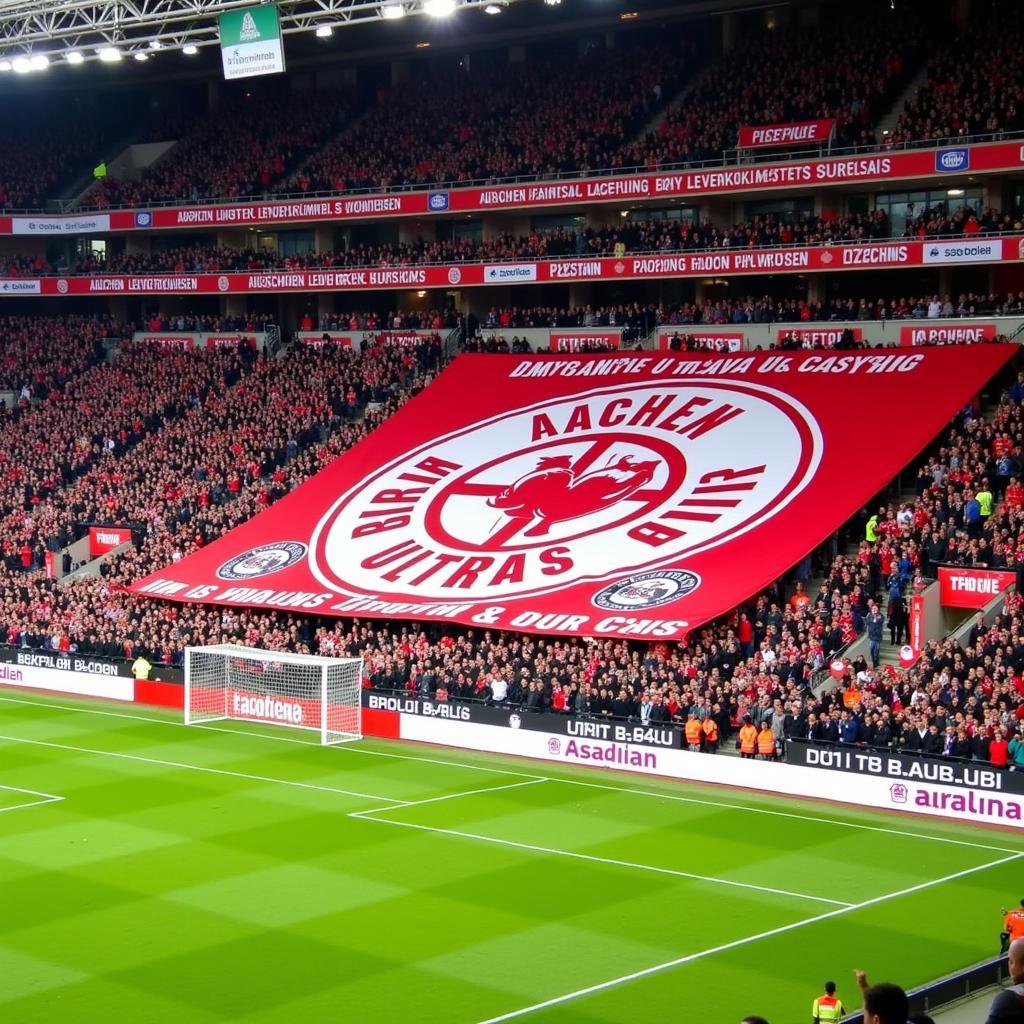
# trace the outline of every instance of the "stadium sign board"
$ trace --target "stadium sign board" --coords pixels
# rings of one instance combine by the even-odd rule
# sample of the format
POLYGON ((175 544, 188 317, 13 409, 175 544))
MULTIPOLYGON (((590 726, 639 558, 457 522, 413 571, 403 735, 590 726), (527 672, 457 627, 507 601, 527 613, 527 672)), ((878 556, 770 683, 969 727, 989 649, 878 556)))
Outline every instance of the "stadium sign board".
POLYGON ((226 12, 218 18, 223 71, 225 80, 233 80, 285 72, 285 63, 278 8, 271 3, 258 6, 226 12))
POLYGON ((562 635, 676 638, 732 608, 771 582, 821 542, 922 450, 961 406, 1015 354, 1013 346, 981 345, 964 348, 738 354, 652 353, 531 357, 461 355, 432 385, 361 442, 274 506, 198 552, 132 585, 134 593, 185 601, 309 611, 324 615, 449 620, 472 626, 562 635), (899 400, 907 425, 867 465, 848 423, 849 408, 882 406, 899 400), (242 559, 248 567, 246 579, 226 579, 220 570, 242 559))

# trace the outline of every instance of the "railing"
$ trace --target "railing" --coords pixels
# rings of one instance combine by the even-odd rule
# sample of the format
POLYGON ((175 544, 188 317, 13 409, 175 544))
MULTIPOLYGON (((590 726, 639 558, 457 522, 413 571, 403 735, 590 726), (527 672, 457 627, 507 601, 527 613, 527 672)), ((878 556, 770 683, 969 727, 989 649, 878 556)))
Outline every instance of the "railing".
MULTIPOLYGON (((458 181, 420 182, 379 187, 365 187, 345 190, 267 191, 247 196, 183 198, 148 200, 137 205, 103 206, 82 205, 79 199, 57 202, 60 212, 104 212, 135 209, 140 205, 146 208, 216 205, 230 205, 269 200, 327 199, 342 196, 378 195, 422 191, 445 191, 463 188, 534 183, 540 181, 560 181, 613 176, 625 176, 707 168, 738 166, 762 163, 784 163, 798 160, 933 149, 1011 140, 1024 138, 1024 131, 1006 132, 1001 131, 970 136, 951 136, 883 145, 867 145, 823 148, 818 146, 788 151, 781 154, 778 150, 760 151, 729 149, 714 157, 661 164, 656 167, 636 166, 575 170, 542 175, 495 176, 458 181)), ((38 214, 46 211, 38 209, 10 209, 2 212, 13 214, 38 214)))
MULTIPOLYGON (((534 255, 480 256, 468 259, 454 258, 440 261, 384 262, 363 265, 326 263, 297 266, 263 265, 257 267, 241 266, 222 266, 198 269, 151 270, 145 269, 120 270, 103 268, 92 271, 66 271, 48 270, 17 275, 32 279, 51 277, 144 276, 150 277, 229 273, 280 273, 324 270, 353 271, 382 269, 431 268, 468 265, 570 260, 577 261, 614 258, 614 252, 586 252, 579 254, 568 253, 534 255)), ((948 232, 920 238, 908 235, 883 238, 831 239, 801 243, 775 242, 756 244, 738 244, 695 247, 628 250, 624 256, 638 258, 709 253, 784 250, 798 250, 833 247, 907 244, 917 242, 933 242, 983 238, 990 239, 1020 236, 1020 231, 1006 231, 981 231, 968 235, 961 232, 948 232)))
MULTIPOLYGON (((1000 984, 1009 977, 1006 956, 1001 956, 977 964, 914 989, 908 992, 911 1011, 928 1013, 942 1006, 974 994, 983 989, 1000 984)), ((843 1018, 842 1024, 863 1024, 863 1014, 858 1012, 843 1018)), ((982 1019, 979 1013, 977 1019, 982 1019)))

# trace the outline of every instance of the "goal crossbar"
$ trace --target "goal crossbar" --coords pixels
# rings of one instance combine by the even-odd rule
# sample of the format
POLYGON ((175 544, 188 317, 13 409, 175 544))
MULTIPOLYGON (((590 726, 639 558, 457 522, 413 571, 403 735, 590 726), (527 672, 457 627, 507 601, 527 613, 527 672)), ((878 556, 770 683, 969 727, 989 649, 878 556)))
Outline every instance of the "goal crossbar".
POLYGON ((185 724, 194 724, 229 719, 259 722, 290 728, 319 732, 321 744, 328 745, 362 738, 361 715, 362 661, 358 658, 332 658, 271 651, 228 644, 185 649, 185 724))

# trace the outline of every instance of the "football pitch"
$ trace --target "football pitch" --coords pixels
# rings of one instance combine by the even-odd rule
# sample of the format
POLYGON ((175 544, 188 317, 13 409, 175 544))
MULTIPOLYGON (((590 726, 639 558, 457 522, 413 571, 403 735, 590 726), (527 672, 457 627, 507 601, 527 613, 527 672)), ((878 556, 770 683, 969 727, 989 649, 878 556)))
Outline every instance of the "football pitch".
POLYGON ((19 1024, 124 1020, 135 1024, 309 1021, 616 1024, 679 1021, 733 1024, 753 1012, 776 1024, 802 1024, 826 977, 854 1007, 852 968, 911 987, 998 952, 999 907, 1024 897, 1024 835, 603 772, 372 740, 324 749, 270 726, 183 727, 178 713, 4 690, 0 697, 0 1018, 19 1024))

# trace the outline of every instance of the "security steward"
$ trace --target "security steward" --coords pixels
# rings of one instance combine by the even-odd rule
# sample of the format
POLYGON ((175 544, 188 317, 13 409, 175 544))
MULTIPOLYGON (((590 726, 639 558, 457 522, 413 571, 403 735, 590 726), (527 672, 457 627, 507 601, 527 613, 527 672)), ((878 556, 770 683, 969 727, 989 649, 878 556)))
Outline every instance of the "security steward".
POLYGON ((762 725, 761 730, 757 735, 757 758, 761 760, 775 760, 776 754, 776 744, 774 735, 770 726, 766 720, 762 725))
POLYGON ((738 745, 742 758, 754 758, 756 755, 758 730, 753 726, 750 716, 744 716, 743 725, 739 731, 738 745))
POLYGON ((713 754, 717 752, 719 741, 719 728, 717 723, 713 717, 709 716, 704 720, 703 725, 704 741, 706 751, 713 754))
POLYGON ((812 1004, 812 1024, 832 1024, 839 1021, 848 1014, 845 1007, 835 994, 836 990, 836 985, 834 981, 826 981, 824 994, 815 999, 812 1004))
POLYGON ((703 732, 700 722, 694 712, 690 712, 689 717, 685 725, 684 731, 688 750, 692 752, 700 752, 703 732))
POLYGON ((1024 898, 1020 902, 1020 908, 1009 911, 1002 907, 1000 912, 1004 919, 1003 930, 1000 934, 1001 944, 1001 952, 1006 954, 1011 943, 1018 938, 1024 937, 1024 898))

